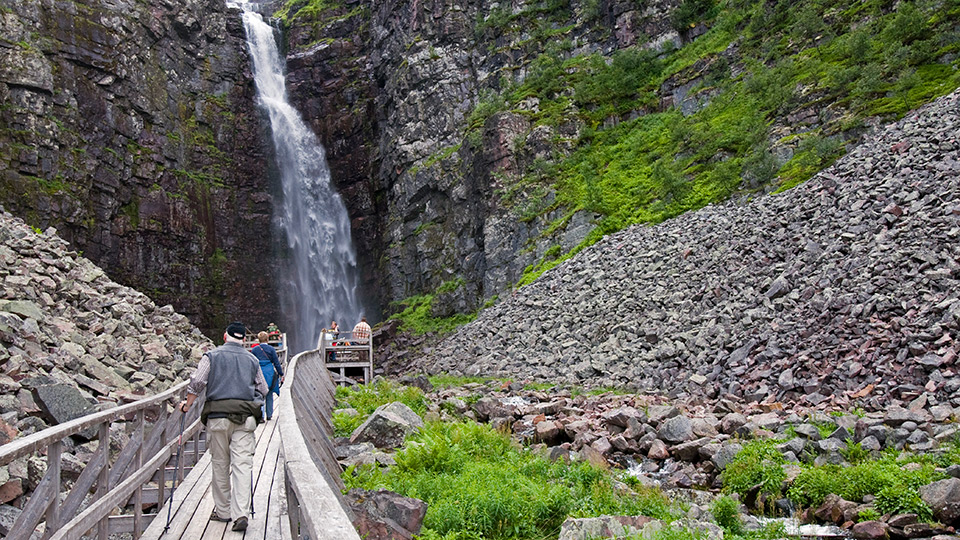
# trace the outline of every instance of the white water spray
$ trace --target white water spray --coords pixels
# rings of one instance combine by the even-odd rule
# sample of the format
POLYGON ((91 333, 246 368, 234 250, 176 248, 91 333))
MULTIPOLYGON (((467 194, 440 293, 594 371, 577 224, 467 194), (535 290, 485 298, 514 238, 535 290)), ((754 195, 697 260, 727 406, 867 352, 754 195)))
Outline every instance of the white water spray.
POLYGON ((279 226, 288 243, 290 263, 282 273, 280 295, 285 317, 294 327, 288 335, 294 352, 315 347, 321 328, 328 326, 331 320, 337 320, 342 328, 349 329, 359 319, 360 311, 356 295, 356 255, 352 244, 349 217, 342 199, 333 187, 324 149, 319 140, 288 101, 283 70, 284 64, 276 43, 274 30, 248 2, 235 4, 243 10, 243 19, 250 51, 259 103, 268 112, 282 187, 283 202, 279 226))

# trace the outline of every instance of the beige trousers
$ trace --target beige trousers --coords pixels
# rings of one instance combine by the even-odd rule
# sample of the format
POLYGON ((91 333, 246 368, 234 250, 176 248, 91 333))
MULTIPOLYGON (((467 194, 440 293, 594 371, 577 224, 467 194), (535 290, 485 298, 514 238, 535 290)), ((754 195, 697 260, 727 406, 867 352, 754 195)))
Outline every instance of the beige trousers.
POLYGON ((255 438, 256 420, 252 417, 248 417, 243 425, 235 424, 224 418, 210 418, 207 425, 208 443, 212 461, 212 491, 216 512, 219 517, 229 517, 234 520, 247 515, 251 500, 251 481, 252 463, 255 450, 255 438))

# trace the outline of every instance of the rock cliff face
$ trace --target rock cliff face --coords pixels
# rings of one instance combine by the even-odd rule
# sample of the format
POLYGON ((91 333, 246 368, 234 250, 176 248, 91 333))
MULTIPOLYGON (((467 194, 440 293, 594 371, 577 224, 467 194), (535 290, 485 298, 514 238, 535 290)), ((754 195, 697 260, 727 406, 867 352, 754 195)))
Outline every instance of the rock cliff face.
MULTIPOLYGON (((538 158, 564 153, 563 139, 575 137, 581 126, 571 124, 558 131, 532 130, 523 110, 491 116, 480 131, 482 137, 464 140, 471 113, 491 90, 500 89, 507 81, 523 79, 532 61, 549 45, 521 31, 505 35, 486 21, 506 14, 533 13, 534 2, 514 2, 500 6, 488 2, 427 1, 348 2, 325 13, 317 24, 293 23, 288 31, 290 96, 327 144, 329 164, 351 211, 363 276, 379 278, 366 287, 385 305, 413 295, 433 292, 446 283, 454 291, 439 295, 432 314, 440 317, 476 309, 483 301, 512 287, 527 266, 539 260, 551 245, 560 244, 566 251, 579 243, 591 228, 591 216, 583 212, 567 218, 565 228, 544 234, 561 215, 559 211, 524 220, 516 207, 506 207, 499 202, 503 175, 515 174, 538 158)), ((648 39, 680 42, 667 17, 675 2, 640 3, 629 0, 565 3, 566 20, 543 18, 545 27, 573 26, 562 37, 583 53, 596 51, 606 54, 648 39)), ((527 204, 551 205, 550 194, 545 199, 527 204)))
POLYGON ((39 229, 55 225, 61 236, 123 283, 145 292, 159 302, 172 304, 212 335, 220 331, 229 317, 264 324, 276 314, 272 266, 261 262, 270 255, 269 227, 272 209, 262 125, 257 111, 240 14, 216 0, 160 1, 26 2, 0 1, 0 204, 39 229))

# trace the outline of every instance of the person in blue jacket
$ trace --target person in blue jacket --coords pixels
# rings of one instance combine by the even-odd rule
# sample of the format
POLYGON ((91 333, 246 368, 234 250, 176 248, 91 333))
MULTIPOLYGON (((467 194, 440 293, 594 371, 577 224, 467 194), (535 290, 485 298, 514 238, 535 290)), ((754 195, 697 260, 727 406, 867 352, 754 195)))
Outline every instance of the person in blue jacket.
POLYGON ((269 336, 268 332, 262 331, 258 333, 258 344, 253 346, 251 352, 258 358, 260 367, 268 384, 269 390, 266 395, 264 404, 266 420, 271 420, 273 413, 273 394, 279 395, 279 388, 283 381, 284 376, 282 367, 275 349, 267 343, 269 336))

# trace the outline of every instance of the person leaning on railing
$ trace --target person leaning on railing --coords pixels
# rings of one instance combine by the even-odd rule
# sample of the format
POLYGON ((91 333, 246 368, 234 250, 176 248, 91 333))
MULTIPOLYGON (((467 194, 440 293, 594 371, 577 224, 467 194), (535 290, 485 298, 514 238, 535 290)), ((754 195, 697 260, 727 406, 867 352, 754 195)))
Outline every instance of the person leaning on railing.
POLYGON ((261 403, 269 390, 257 359, 252 353, 244 348, 243 342, 246 330, 243 324, 236 322, 229 325, 224 334, 224 344, 203 355, 187 387, 187 398, 179 404, 181 411, 187 412, 199 394, 206 387, 207 394, 200 420, 206 425, 212 461, 212 491, 215 508, 209 519, 224 522, 234 521, 233 531, 244 531, 249 521, 245 510, 250 507, 252 463, 255 449, 254 429, 262 422, 261 403))
MULTIPOLYGON (((360 321, 355 326, 352 333, 353 339, 360 343, 366 343, 369 341, 371 334, 371 328, 367 322, 365 316, 362 316, 360 321)), ((359 351, 360 360, 365 360, 366 351, 359 351)))

